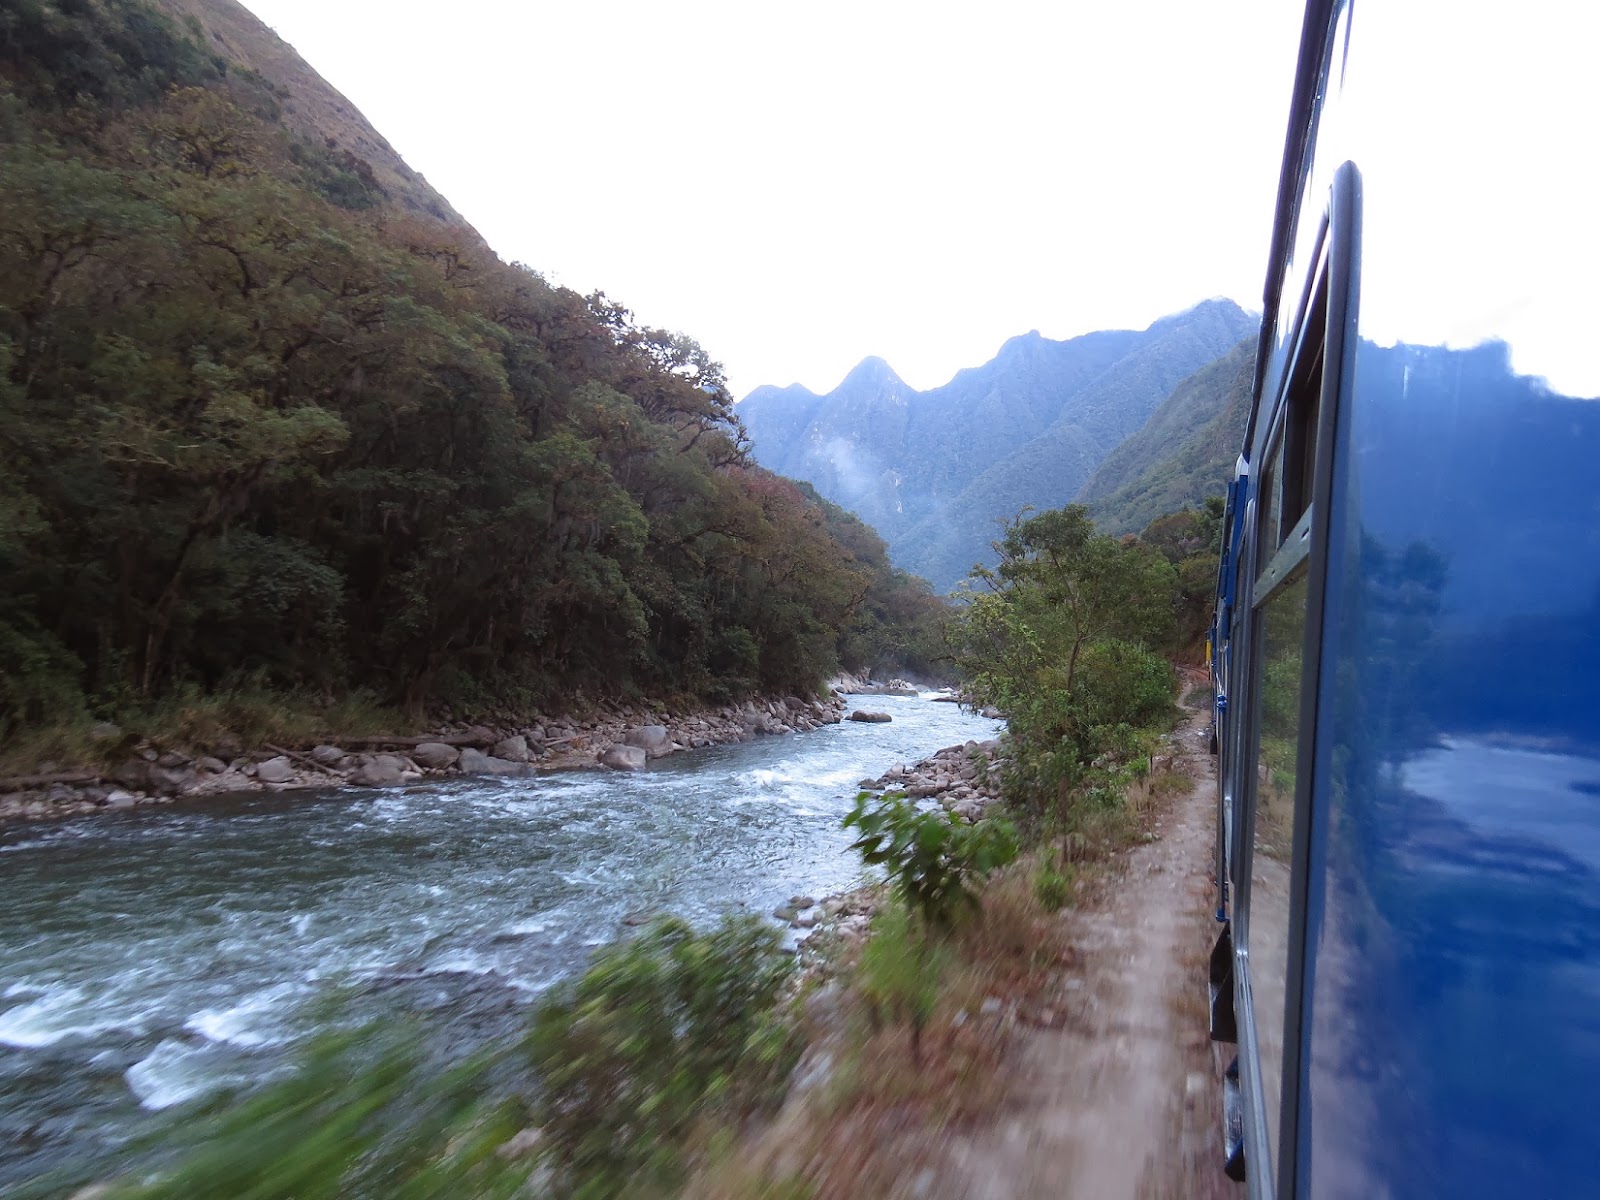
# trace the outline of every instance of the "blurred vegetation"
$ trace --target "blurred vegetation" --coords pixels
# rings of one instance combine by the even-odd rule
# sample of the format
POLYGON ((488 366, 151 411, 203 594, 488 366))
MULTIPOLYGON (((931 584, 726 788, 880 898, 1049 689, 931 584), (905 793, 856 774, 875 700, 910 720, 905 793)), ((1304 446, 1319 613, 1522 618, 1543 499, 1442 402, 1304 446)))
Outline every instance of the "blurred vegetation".
POLYGON ((391 203, 358 156, 293 135, 277 120, 283 97, 255 73, 231 68, 148 0, 14 0, 0 10, 0 570, 0 730, 137 717, 168 697, 242 693, 335 697, 361 692, 416 719, 446 703, 460 715, 496 706, 523 711, 577 694, 725 697, 812 689, 840 665, 925 664, 941 613, 923 586, 891 569, 875 534, 753 463, 719 365, 687 336, 646 326, 602 294, 583 297, 487 253, 472 231, 420 218, 391 203))
POLYGON ((922 1062, 922 1033, 933 1011, 944 955, 941 944, 962 920, 981 908, 978 891, 990 874, 1014 860, 1018 850, 1016 833, 1007 821, 992 819, 969 825, 953 814, 937 809, 919 810, 901 794, 892 793, 879 799, 863 791, 842 824, 859 832, 851 848, 859 852, 865 865, 885 868, 897 905, 879 916, 863 961, 862 987, 876 1016, 882 1012, 909 1023, 911 1060, 918 1067, 922 1062))
POLYGON ((1017 852, 1015 831, 1003 820, 989 820, 969 825, 956 815, 937 809, 918 810, 902 793, 891 793, 880 798, 863 791, 842 824, 859 832, 851 848, 859 852, 865 865, 885 868, 894 891, 926 932, 945 933, 979 905, 977 889, 990 873, 1013 860, 1017 852))
POLYGON ((685 1151, 698 1131, 736 1123, 748 1113, 778 1100, 801 1049, 795 1031, 778 1008, 793 962, 780 953, 781 934, 768 923, 752 918, 731 918, 709 933, 697 934, 679 919, 661 919, 638 937, 601 951, 585 976, 540 1009, 529 1041, 531 1057, 544 1089, 537 1116, 559 1193, 588 1198, 673 1195, 685 1169, 685 1151))
POLYGON ((99 1200, 445 1200, 540 1195, 597 1198, 675 1196, 691 1157, 713 1145, 719 1130, 735 1127, 779 1098, 800 1051, 799 1033, 782 1008, 794 962, 779 951, 781 936, 769 923, 734 917, 698 933, 680 920, 663 918, 628 941, 601 950, 583 975, 563 988, 537 1011, 524 1046, 493 1046, 454 1063, 427 1054, 427 1028, 408 1022, 342 1028, 335 1008, 325 1015, 330 1029, 309 1044, 292 1073, 246 1094, 224 1094, 161 1114, 142 1141, 120 1149, 115 1162, 84 1163, 21 1187, 18 1198, 61 1196, 98 1178, 99 1200))
POLYGON ((344 1024, 337 999, 326 1006, 327 1028, 304 1048, 293 1070, 248 1093, 222 1092, 154 1115, 140 1136, 8 1189, 14 1200, 51 1200, 68 1195, 99 1200, 261 1200, 444 1200, 449 1197, 507 1197, 520 1194, 539 1164, 529 1156, 507 1153, 507 1146, 528 1123, 527 1105, 497 1082, 492 1049, 451 1064, 434 1061, 423 1050, 427 1028, 410 1022, 355 1026, 344 1024))

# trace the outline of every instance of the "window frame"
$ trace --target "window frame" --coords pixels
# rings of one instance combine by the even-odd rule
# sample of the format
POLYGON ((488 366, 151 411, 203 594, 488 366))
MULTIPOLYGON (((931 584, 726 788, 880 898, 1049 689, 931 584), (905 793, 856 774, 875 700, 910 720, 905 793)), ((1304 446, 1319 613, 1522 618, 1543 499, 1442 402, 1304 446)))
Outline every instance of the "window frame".
POLYGON ((1328 568, 1329 519, 1336 461, 1334 451, 1341 400, 1351 386, 1359 276, 1361 188, 1359 171, 1347 161, 1336 171, 1297 316, 1291 354, 1252 462, 1264 465, 1247 513, 1253 533, 1245 579, 1251 580, 1249 597, 1240 597, 1238 627, 1247 642, 1238 754, 1230 771, 1235 781, 1234 881, 1234 972, 1242 1091, 1247 1114, 1245 1155, 1251 1200, 1294 1197, 1309 1144, 1298 1123, 1306 1079, 1303 1051, 1307 1006, 1304 988, 1312 847, 1321 810, 1317 800, 1318 701, 1322 690, 1321 652, 1328 568), (1262 692, 1263 608, 1297 578, 1304 563, 1307 581, 1288 906, 1277 1145, 1269 1143, 1249 951, 1262 692), (1285 485, 1286 467, 1300 472, 1293 486, 1294 504, 1303 506, 1288 529, 1268 530, 1266 488, 1285 485))

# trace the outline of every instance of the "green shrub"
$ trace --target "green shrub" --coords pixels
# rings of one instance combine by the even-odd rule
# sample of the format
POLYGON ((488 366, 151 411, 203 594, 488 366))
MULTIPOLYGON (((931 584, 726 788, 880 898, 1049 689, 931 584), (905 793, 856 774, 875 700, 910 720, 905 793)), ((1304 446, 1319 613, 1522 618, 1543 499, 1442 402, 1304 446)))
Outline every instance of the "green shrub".
POLYGON ((584 976, 540 1009, 528 1045, 546 1090, 539 1113, 550 1160, 574 1195, 585 1197, 637 1196, 669 1193, 681 1178, 683 1148, 697 1122, 716 1116, 739 1115, 776 1097, 798 1054, 797 1038, 775 1011, 793 962, 780 953, 781 933, 754 918, 730 918, 714 931, 698 935, 682 920, 662 918, 633 940, 602 950, 584 976))
POLYGON ((910 1026, 913 1037, 913 1059, 920 1059, 920 1033, 932 1016, 939 993, 939 982, 950 955, 943 943, 930 943, 914 926, 914 919, 902 904, 887 904, 874 918, 872 933, 862 953, 858 986, 874 1024, 902 1022, 910 1026))
POLYGON ((972 886, 1015 858, 1018 848, 1015 831, 1009 823, 992 818, 969 826, 953 815, 935 810, 920 812, 899 793, 890 793, 880 800, 863 791, 843 824, 860 832, 851 848, 859 851, 867 864, 886 867, 895 891, 927 930, 947 930, 978 902, 972 886))
POLYGON ((1053 863, 1047 861, 1040 864, 1033 880, 1034 893, 1042 906, 1051 912, 1058 911, 1070 901, 1076 873, 1069 867, 1063 871, 1053 863))
POLYGON ((1083 652, 1072 684, 1079 722, 1086 727, 1126 725, 1132 727, 1162 726, 1169 718, 1173 704, 1174 675, 1170 664, 1160 656, 1134 643, 1110 639, 1091 644, 1083 652))

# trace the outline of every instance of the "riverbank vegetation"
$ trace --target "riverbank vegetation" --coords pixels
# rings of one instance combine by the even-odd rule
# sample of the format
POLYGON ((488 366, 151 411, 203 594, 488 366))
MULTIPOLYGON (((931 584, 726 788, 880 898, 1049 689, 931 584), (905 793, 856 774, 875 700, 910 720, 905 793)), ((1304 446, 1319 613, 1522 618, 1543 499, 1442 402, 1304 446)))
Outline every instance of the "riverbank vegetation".
POLYGON ((645 325, 615 301, 550 285, 532 268, 499 262, 470 229, 400 204, 350 147, 310 142, 285 122, 296 98, 221 54, 147 0, 24 0, 0 15, 0 570, 0 731, 137 721, 171 698, 262 697, 326 712, 350 695, 419 719, 446 704, 458 713, 555 705, 574 695, 728 698, 812 690, 835 669, 916 662, 944 608, 920 581, 892 571, 875 533, 754 463, 719 366, 689 337, 645 325))

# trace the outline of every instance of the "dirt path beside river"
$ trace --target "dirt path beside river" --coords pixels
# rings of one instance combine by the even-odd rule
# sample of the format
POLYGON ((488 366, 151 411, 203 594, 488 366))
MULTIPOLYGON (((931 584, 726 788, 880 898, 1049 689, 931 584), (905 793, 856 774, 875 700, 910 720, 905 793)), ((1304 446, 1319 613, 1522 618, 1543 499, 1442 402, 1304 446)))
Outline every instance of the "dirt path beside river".
POLYGON ((1207 1200, 1243 1194, 1221 1171, 1220 1053, 1206 1038, 1204 964, 1216 932, 1211 893, 1215 780, 1213 759, 1206 752, 1206 712, 1190 710, 1174 741, 1180 749, 1178 765, 1194 782, 1154 823, 1152 840, 1133 848, 1096 901, 1064 914, 1079 961, 1061 982, 1060 1006, 1072 1016, 1062 1028, 1029 1028, 1015 1054, 1016 1069, 992 1126, 951 1134, 934 1169, 900 1194, 935 1200, 1089 1200, 1207 1200))

